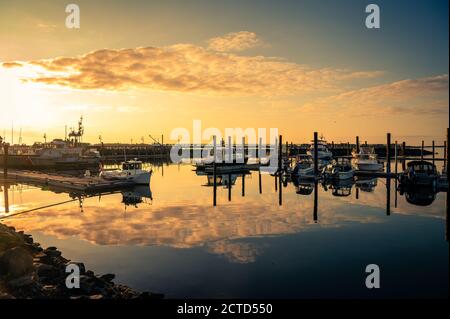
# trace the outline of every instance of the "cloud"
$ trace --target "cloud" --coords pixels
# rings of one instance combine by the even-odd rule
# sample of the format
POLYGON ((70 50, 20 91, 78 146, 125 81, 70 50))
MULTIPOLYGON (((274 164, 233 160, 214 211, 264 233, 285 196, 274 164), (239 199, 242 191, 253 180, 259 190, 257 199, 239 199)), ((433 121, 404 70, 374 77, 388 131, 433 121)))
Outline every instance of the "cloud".
POLYGON ((253 32, 245 31, 236 32, 230 33, 220 37, 214 37, 208 41, 208 49, 221 52, 237 52, 242 51, 256 47, 267 45, 253 32))
POLYGON ((43 72, 36 72, 27 81, 87 90, 92 89, 118 90, 137 89, 183 92, 197 92, 224 95, 258 95, 271 96, 288 95, 292 96, 310 92, 338 92, 340 83, 356 79, 379 77, 383 72, 375 71, 365 72, 331 68, 315 68, 305 65, 290 62, 277 58, 258 56, 241 56, 236 54, 215 51, 191 44, 178 44, 164 47, 144 47, 125 49, 101 49, 84 55, 72 57, 58 57, 51 59, 27 62, 30 66, 43 68, 43 72))
POLYGON ((17 62, 6 62, 2 63, 2 65, 4 68, 9 68, 22 67, 23 65, 17 62))
POLYGON ((416 79, 409 79, 361 89, 348 91, 343 93, 318 99, 303 106, 302 110, 308 112, 316 112, 339 113, 352 116, 370 116, 406 114, 423 115, 443 115, 448 114, 448 108, 449 96, 448 94, 449 84, 448 74, 416 79))

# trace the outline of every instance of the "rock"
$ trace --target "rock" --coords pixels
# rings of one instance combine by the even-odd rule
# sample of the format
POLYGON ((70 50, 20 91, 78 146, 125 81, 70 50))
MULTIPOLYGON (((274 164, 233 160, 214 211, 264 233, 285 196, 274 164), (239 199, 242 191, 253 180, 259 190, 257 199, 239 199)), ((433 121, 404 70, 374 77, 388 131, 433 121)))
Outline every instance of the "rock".
POLYGON ((10 288, 15 289, 32 286, 34 283, 32 276, 23 276, 13 280, 10 280, 7 284, 10 288))
POLYGON ((97 294, 89 296, 89 299, 93 300, 97 300, 104 299, 104 296, 100 294, 97 294))
POLYGON ((40 278, 41 277, 54 278, 60 276, 61 273, 59 269, 51 265, 43 264, 37 264, 36 267, 36 272, 40 278))
POLYGON ((115 279, 115 275, 113 274, 105 274, 101 276, 99 277, 107 282, 110 282, 115 279))
POLYGON ((33 269, 33 258, 29 252, 25 249, 21 247, 15 247, 8 250, 1 256, 0 261, 0 274, 7 275, 16 278, 24 275, 30 273, 33 269))

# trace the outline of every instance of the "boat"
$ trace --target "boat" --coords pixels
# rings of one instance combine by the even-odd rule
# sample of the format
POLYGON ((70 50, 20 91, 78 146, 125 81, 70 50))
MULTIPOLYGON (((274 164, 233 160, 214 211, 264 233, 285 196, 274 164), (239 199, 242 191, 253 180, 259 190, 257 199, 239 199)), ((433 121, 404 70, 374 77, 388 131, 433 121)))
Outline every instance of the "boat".
MULTIPOLYGON (((331 151, 330 152, 327 145, 327 141, 322 136, 317 142, 317 149, 318 159, 327 160, 328 160, 332 159, 333 155, 331 151)), ((309 149, 306 154, 310 155, 314 160, 314 141, 311 141, 311 144, 309 149)))
POLYGON ((106 180, 132 180, 135 184, 144 185, 149 185, 151 179, 152 171, 147 171, 142 168, 142 162, 136 159, 127 161, 121 163, 121 168, 118 170, 104 170, 102 169, 100 173, 100 177, 106 180))
POLYGON ((301 195, 309 195, 313 193, 315 186, 315 182, 313 181, 301 179, 302 178, 296 177, 298 178, 293 178, 292 181, 294 185, 296 190, 296 194, 301 195))
POLYGON ((436 189, 438 184, 439 176, 436 166, 430 162, 421 160, 415 160, 407 163, 407 167, 405 171, 399 174, 398 179, 401 189, 408 189, 414 187, 423 187, 427 188, 436 189))
POLYGON ((325 179, 342 180, 346 180, 353 179, 354 175, 354 171, 351 164, 349 160, 344 158, 339 158, 337 159, 332 161, 331 163, 324 167, 322 172, 325 179))
POLYGON ((353 163, 356 170, 361 171, 365 171, 374 172, 379 171, 383 169, 383 164, 378 161, 377 156, 375 152, 373 147, 361 146, 359 153, 353 152, 353 163))
POLYGON ((291 173, 291 175, 296 177, 303 178, 313 178, 314 176, 314 169, 313 160, 311 156, 299 156, 296 161, 296 164, 294 168, 291 173))

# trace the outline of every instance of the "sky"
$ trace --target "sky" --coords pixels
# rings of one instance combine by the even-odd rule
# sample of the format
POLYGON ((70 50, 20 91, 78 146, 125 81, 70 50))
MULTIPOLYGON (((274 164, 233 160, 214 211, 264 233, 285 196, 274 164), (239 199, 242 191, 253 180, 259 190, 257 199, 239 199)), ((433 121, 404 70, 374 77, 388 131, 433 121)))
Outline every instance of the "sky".
POLYGON ((65 26, 67 1, 20 1, 0 0, 0 135, 11 141, 11 130, 13 126, 16 143, 21 129, 23 142, 43 141, 44 132, 49 139, 64 137, 65 126, 75 126, 80 116, 84 116, 86 140, 95 143, 101 134, 103 142, 151 142, 148 136, 164 136, 167 143, 173 128, 192 129, 193 120, 201 120, 202 128, 215 127, 223 131, 227 128, 277 128, 286 141, 309 142, 314 131, 320 132, 330 141, 353 141, 356 135, 370 143, 385 142, 386 132, 391 132, 394 140, 416 143, 421 140, 443 140, 448 123, 448 0, 384 1, 338 0, 312 1, 200 1, 71 1, 80 7, 80 29, 69 29, 65 26), (380 7, 381 29, 368 29, 365 25, 365 6, 374 2, 380 7))

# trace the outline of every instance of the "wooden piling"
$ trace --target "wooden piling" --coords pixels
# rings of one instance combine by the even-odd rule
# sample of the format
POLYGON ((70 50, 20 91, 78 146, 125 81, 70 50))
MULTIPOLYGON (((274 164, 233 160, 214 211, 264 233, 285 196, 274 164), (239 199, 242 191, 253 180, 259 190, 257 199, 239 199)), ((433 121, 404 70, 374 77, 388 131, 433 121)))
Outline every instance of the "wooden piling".
POLYGON ((318 162, 318 132, 314 132, 314 171, 316 178, 318 174, 319 173, 318 162))
POLYGON ((229 172, 228 177, 228 201, 231 201, 231 196, 232 184, 231 182, 232 176, 229 172))
POLYGON ((424 157, 424 142, 422 139, 421 148, 421 161, 423 161, 424 157))
POLYGON ((213 147, 214 151, 213 170, 213 206, 216 206, 217 202, 216 200, 217 198, 217 178, 216 157, 217 146, 216 143, 216 136, 213 136, 213 147))
POLYGON ((262 194, 262 179, 261 172, 259 169, 258 173, 259 177, 259 193, 262 194))
POLYGON ((435 142, 433 139, 432 144, 432 162, 434 166, 435 163, 435 142))
POLYGON ((402 171, 405 171, 406 169, 406 162, 404 158, 405 158, 406 154, 406 142, 403 141, 402 144, 402 158, 403 156, 402 163, 402 171))
POLYGON ((387 133, 387 138, 386 155, 386 173, 388 173, 389 174, 391 170, 390 167, 391 153, 390 155, 391 141, 391 133, 387 133))
POLYGON ((317 223, 318 221, 318 182, 319 181, 315 180, 314 187, 314 201, 313 218, 314 222, 317 223))
POLYGON ((356 151, 358 154, 360 150, 359 137, 360 136, 356 136, 356 151))
POLYGON ((8 175, 8 155, 9 145, 8 143, 4 143, 3 145, 4 153, 4 178, 7 179, 8 175))
POLYGON ((242 195, 244 198, 245 194, 245 173, 243 173, 242 176, 242 195))

